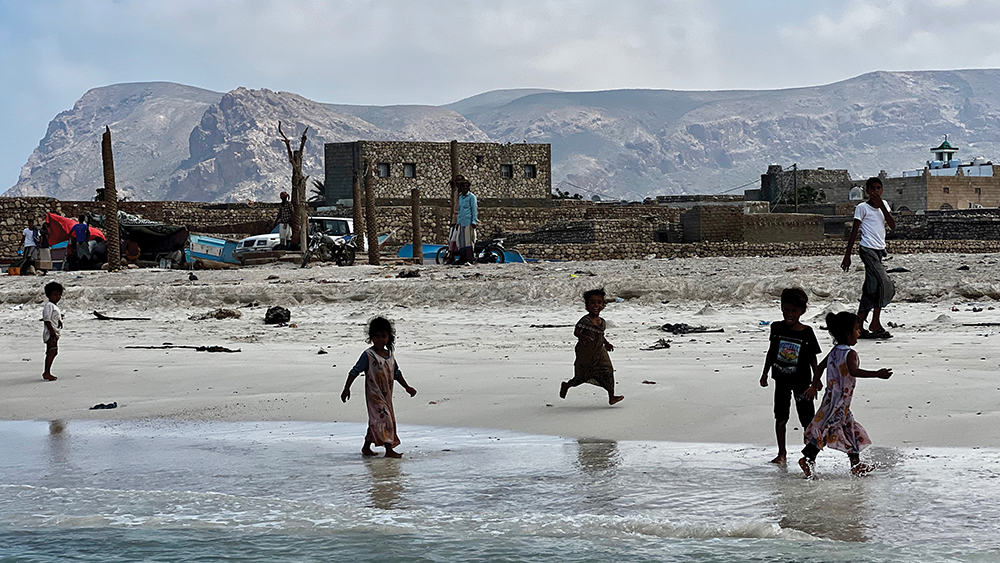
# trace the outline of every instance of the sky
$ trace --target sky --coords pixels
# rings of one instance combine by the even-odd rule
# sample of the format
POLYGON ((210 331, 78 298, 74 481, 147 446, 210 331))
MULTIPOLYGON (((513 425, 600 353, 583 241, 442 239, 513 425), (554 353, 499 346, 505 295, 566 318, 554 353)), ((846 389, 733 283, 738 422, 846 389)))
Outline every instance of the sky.
POLYGON ((1000 0, 327 0, 142 0, 0 0, 0 193, 16 183, 21 168, 44 135, 49 121, 92 88, 121 82, 168 81, 224 92, 241 86, 293 92, 320 102, 356 104, 445 104, 489 90, 528 87, 578 91, 629 88, 680 89, 776 89, 832 83, 876 70, 890 71, 1000 68, 1000 0))

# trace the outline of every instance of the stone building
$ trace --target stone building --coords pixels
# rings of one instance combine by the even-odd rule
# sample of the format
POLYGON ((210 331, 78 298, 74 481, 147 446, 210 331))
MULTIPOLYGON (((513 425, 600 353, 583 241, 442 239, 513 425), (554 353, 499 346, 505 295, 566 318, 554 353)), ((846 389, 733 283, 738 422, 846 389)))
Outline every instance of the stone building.
POLYGON ((935 160, 928 160, 923 170, 904 171, 899 177, 889 177, 882 173, 884 191, 882 196, 890 202, 895 210, 903 212, 907 211, 994 208, 1000 207, 1000 167, 982 157, 966 162, 955 156, 959 149, 949 144, 947 139, 939 146, 929 150, 935 155, 935 160))
MULTIPOLYGON (((355 175, 362 176, 365 163, 370 163, 374 178, 374 190, 377 199, 409 198, 413 188, 420 188, 422 199, 450 199, 451 193, 448 183, 452 176, 451 143, 430 142, 376 141, 359 140, 355 142, 324 144, 326 202, 330 204, 353 198, 352 182, 355 175)), ((549 199, 551 190, 551 145, 544 144, 457 143, 459 169, 473 184, 472 190, 480 199, 537 200, 549 199)))
POLYGON ((759 190, 746 190, 747 199, 753 199, 775 203, 785 197, 789 202, 794 199, 794 186, 800 189, 808 186, 817 192, 822 192, 824 196, 823 201, 827 203, 841 203, 849 201, 850 190, 853 186, 850 175, 846 169, 824 169, 826 168, 785 170, 779 165, 773 164, 768 167, 766 174, 761 175, 761 184, 759 190))

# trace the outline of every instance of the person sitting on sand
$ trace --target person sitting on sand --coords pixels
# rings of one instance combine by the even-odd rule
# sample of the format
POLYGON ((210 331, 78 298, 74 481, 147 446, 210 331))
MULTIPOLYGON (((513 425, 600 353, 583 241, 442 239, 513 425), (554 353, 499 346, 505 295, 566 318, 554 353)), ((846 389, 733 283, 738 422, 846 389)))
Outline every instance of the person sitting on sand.
POLYGON ((403 455, 392 449, 400 444, 397 434, 392 398, 394 380, 398 381, 412 398, 418 391, 407 384, 394 358, 395 333, 391 322, 383 317, 375 317, 369 324, 367 341, 373 345, 363 352, 357 363, 349 372, 341 398, 344 403, 350 398, 350 386, 360 374, 365 373, 365 393, 368 416, 368 428, 362 451, 363 456, 373 456, 378 454, 371 450, 372 445, 377 447, 385 446, 385 457, 399 458, 403 455))
POLYGON ((855 209, 853 225, 841 267, 845 272, 849 271, 851 263, 851 254, 854 243, 860 229, 861 235, 859 254, 865 268, 865 273, 858 313, 862 325, 860 338, 886 339, 892 336, 881 324, 880 315, 882 309, 890 303, 895 293, 894 285, 889 277, 883 264, 883 260, 886 255, 886 226, 894 230, 896 225, 888 202, 882 199, 883 186, 880 178, 872 177, 866 181, 866 191, 869 197, 868 201, 858 204, 855 209), (873 318, 866 331, 863 326, 870 310, 873 318))
POLYGON ((827 314, 826 324, 836 343, 835 347, 824 359, 815 376, 814 386, 818 384, 823 368, 827 373, 827 388, 818 412, 805 431, 806 447, 802 450, 803 456, 798 462, 806 477, 812 477, 816 457, 823 447, 827 446, 848 453, 853 474, 861 475, 871 471, 874 467, 860 462, 860 451, 871 444, 871 440, 862 426, 854 420, 851 405, 857 378, 876 378, 889 379, 893 370, 885 368, 874 371, 860 369, 858 354, 851 347, 857 343, 861 328, 861 320, 853 313, 844 312, 836 314, 827 314))
POLYGON ((568 389, 585 383, 589 383, 603 388, 608 392, 609 404, 614 405, 625 398, 621 395, 614 395, 615 382, 614 371, 608 352, 613 351, 614 347, 605 337, 606 321, 599 316, 605 305, 606 294, 603 288, 586 291, 583 296, 588 314, 581 318, 576 325, 574 334, 578 339, 575 349, 576 359, 574 365, 575 374, 572 379, 561 383, 559 397, 565 399, 568 389))
POLYGON ((797 288, 785 288, 781 295, 782 321, 770 323, 770 343, 760 381, 761 387, 768 387, 768 371, 775 382, 774 404, 775 430, 779 454, 770 462, 783 465, 786 461, 786 427, 790 412, 790 400, 794 398, 797 414, 803 429, 807 427, 815 414, 813 401, 822 384, 817 380, 819 387, 811 385, 817 368, 817 358, 821 350, 812 328, 800 322, 800 317, 807 310, 808 297, 804 290, 797 288))
POLYGON ((51 375, 51 367, 54 359, 58 353, 58 343, 63 326, 61 312, 56 304, 61 300, 64 289, 60 283, 53 281, 45 285, 44 290, 48 301, 43 308, 42 317, 44 325, 42 337, 46 347, 44 370, 42 378, 47 381, 56 381, 57 377, 51 375))

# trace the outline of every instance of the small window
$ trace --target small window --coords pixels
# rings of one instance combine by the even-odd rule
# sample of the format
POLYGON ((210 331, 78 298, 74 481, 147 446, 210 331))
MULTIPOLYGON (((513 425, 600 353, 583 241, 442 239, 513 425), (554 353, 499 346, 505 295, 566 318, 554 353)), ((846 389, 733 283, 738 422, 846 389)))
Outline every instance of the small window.
POLYGON ((501 177, 509 179, 513 178, 513 166, 510 164, 502 164, 500 172, 501 172, 501 177))
POLYGON ((416 167, 415 163, 404 163, 403 168, 403 176, 407 178, 416 178, 416 167))
POLYGON ((483 164, 484 162, 484 156, 482 155, 477 155, 476 154, 475 159, 476 164, 483 164))
POLYGON ((950 193, 950 191, 949 187, 943 187, 943 193, 950 193))
POLYGON ((897 194, 903 194, 903 189, 897 189, 897 194))
POLYGON ((974 191, 975 194, 977 195, 981 195, 981 188, 975 188, 974 191))
POLYGON ((524 177, 527 179, 535 179, 537 176, 537 172, 536 165, 532 164, 524 165, 524 177))
POLYGON ((377 176, 381 178, 386 178, 390 177, 390 167, 389 163, 377 163, 377 176))

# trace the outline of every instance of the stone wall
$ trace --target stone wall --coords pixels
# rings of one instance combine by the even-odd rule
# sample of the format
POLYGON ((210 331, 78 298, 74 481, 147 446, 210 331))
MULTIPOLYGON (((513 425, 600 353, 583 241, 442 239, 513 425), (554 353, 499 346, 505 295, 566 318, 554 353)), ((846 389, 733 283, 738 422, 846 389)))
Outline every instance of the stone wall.
POLYGON ((963 240, 967 239, 990 240, 1000 240, 1000 209, 974 209, 976 210, 931 211, 918 215, 905 215, 896 217, 897 228, 887 233, 887 238, 892 239, 925 240, 963 240))
MULTIPOLYGON (((328 201, 351 198, 346 191, 354 172, 346 164, 351 161, 358 163, 370 162, 374 168, 374 190, 377 198, 409 198, 412 188, 421 188, 421 198, 436 199, 450 199, 451 193, 448 183, 452 176, 450 143, 383 141, 359 141, 354 143, 327 144, 324 149, 328 163, 326 175, 328 201), (377 164, 388 164, 388 177, 378 177, 377 164), (412 165, 413 177, 406 177, 407 165, 412 165)), ((551 146, 546 144, 458 143, 459 168, 472 184, 472 192, 482 198, 549 199, 551 190, 551 146), (509 166, 510 177, 502 176, 502 169, 509 166), (534 167, 531 175, 526 167, 534 167)))
POLYGON ((22 241, 23 231, 27 226, 27 220, 31 217, 35 222, 36 226, 40 227, 46 213, 51 211, 55 199, 46 197, 28 197, 10 198, 0 197, 0 257, 12 258, 16 255, 22 241))
POLYGON ((825 237, 825 224, 823 215, 791 214, 774 213, 776 214, 747 214, 742 217, 743 225, 743 241, 753 244, 790 242, 791 241, 823 241, 825 237))
MULTIPOLYGON (((771 257, 790 256, 842 256, 844 251, 844 241, 754 244, 737 242, 717 242, 682 244, 650 243, 629 245, 613 244, 570 244, 562 245, 530 244, 518 245, 517 250, 525 257, 531 259, 566 260, 602 260, 615 259, 619 260, 651 258, 726 256, 739 257, 767 256, 771 257)), ((965 240, 961 241, 891 241, 888 247, 889 252, 895 254, 938 253, 960 253, 979 254, 1000 252, 1000 241, 965 240)))

